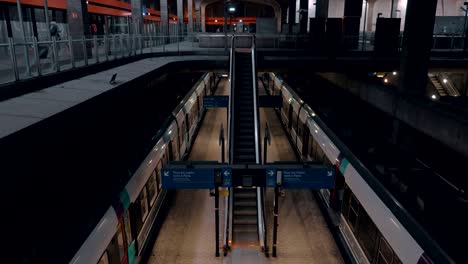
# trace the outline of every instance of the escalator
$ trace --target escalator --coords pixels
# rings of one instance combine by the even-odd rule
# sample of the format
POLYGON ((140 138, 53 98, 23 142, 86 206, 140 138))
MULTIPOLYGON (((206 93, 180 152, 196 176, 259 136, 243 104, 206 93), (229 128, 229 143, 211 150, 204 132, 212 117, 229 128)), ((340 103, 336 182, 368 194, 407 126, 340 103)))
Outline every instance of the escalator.
POLYGON ((234 154, 232 162, 235 164, 253 164, 257 163, 256 156, 255 119, 255 115, 254 100, 258 95, 254 95, 253 86, 252 59, 251 53, 241 52, 235 52, 234 89, 234 97, 235 103, 233 107, 234 113, 234 154))
MULTIPOLYGON (((246 164, 260 164, 259 123, 258 100, 258 93, 256 85, 255 49, 253 37, 251 49, 236 50, 233 37, 231 53, 231 68, 230 72, 231 80, 231 87, 229 117, 229 133, 230 163, 235 165, 246 164)), ((233 188, 232 193, 231 205, 232 211, 232 244, 236 249, 256 246, 264 248, 264 227, 263 204, 261 192, 261 188, 252 186, 252 180, 255 175, 248 175, 247 171, 241 175, 237 175, 242 179, 242 188, 233 188)))

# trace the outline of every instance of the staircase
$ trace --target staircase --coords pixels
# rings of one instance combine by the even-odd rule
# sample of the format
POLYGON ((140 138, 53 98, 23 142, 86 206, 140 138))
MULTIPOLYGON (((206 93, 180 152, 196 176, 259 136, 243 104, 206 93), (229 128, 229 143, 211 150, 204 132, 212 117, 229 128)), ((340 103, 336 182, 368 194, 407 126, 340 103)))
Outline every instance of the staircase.
POLYGON ((434 74, 429 74, 429 78, 431 82, 437 91, 440 97, 441 96, 447 96, 448 95, 444 88, 437 77, 438 76, 432 75, 434 74))
POLYGON ((258 238, 257 197, 257 193, 256 188, 235 188, 233 200, 234 198, 233 219, 233 240, 236 246, 246 247, 252 245, 258 246, 258 238))

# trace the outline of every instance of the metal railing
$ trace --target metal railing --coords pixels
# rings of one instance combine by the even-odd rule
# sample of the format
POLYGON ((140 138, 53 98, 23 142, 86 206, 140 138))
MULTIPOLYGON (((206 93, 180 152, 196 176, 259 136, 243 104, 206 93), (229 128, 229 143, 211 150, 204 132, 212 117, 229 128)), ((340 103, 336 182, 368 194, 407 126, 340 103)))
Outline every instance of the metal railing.
MULTIPOLYGON (((224 54, 225 47, 224 34, 208 33, 199 33, 186 35, 158 35, 154 34, 138 35, 125 34, 73 37, 69 36, 65 39, 57 39, 53 37, 49 40, 39 42, 36 37, 17 40, 9 37, 4 43, 0 43, 0 84, 4 84, 59 72, 67 70, 144 54, 162 54, 200 51, 204 53, 224 54), (206 46, 206 42, 200 43, 200 38, 208 37, 212 46, 206 46), (221 43, 219 47, 212 43, 221 43)), ((256 34, 256 46, 257 50, 279 49, 292 50, 297 49, 316 50, 315 44, 323 41, 307 35, 269 34, 256 34)), ((365 35, 353 36, 344 36, 333 46, 342 51, 374 51, 373 32, 365 35)), ((461 52, 465 51, 465 37, 458 35, 434 35, 432 51, 461 52)), ((401 35, 398 49, 401 50, 402 44, 402 35, 401 35)), ((237 37, 247 35, 237 34, 237 37)))

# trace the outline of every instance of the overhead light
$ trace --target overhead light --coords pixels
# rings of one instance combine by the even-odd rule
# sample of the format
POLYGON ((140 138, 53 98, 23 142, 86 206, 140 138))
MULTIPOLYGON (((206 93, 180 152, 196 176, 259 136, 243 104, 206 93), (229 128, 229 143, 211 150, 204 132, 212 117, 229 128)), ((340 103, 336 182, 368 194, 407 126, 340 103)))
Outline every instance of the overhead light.
POLYGON ((228 77, 228 74, 222 74, 221 76, 225 78, 228 77))
POLYGON ((218 21, 216 18, 214 22, 217 23, 218 21))
POLYGON ((243 22, 243 20, 239 20, 239 22, 243 22))
POLYGON ((392 73, 394 76, 398 74, 396 73, 398 72, 394 71, 392 73))
POLYGON ((388 83, 388 79, 386 77, 384 80, 384 83, 388 83))
POLYGON ((443 83, 447 83, 448 81, 445 77, 443 80, 443 83))
POLYGON ((438 99, 436 98, 438 97, 434 94, 430 97, 434 100, 438 99))
POLYGON ((229 9, 229 12, 235 12, 236 10, 236 8, 234 7, 229 7, 228 11, 229 9))
POLYGON ((312 116, 315 117, 317 115, 314 113, 312 113, 312 116))

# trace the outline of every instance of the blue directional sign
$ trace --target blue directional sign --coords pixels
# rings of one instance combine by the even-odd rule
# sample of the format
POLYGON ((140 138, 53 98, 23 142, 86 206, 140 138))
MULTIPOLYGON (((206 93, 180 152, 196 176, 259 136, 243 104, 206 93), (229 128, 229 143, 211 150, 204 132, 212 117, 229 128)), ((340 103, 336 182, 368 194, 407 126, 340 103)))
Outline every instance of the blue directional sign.
POLYGON ((211 108, 228 107, 229 103, 229 96, 205 96, 203 99, 203 104, 205 108, 211 108))
POLYGON ((214 169, 197 169, 175 168, 162 168, 162 188, 165 189, 214 189, 214 169))
POLYGON ((289 169, 283 169, 282 172, 283 179, 282 182, 282 187, 286 189, 332 189, 334 186, 334 180, 335 170, 332 168, 293 168, 289 169))
POLYGON ((232 187, 232 168, 228 167, 226 167, 221 169, 221 173, 223 178, 222 187, 226 187, 228 188, 232 187))
POLYGON ((276 187, 276 175, 277 171, 275 167, 274 169, 273 167, 271 168, 267 168, 266 171, 266 187, 276 187))

